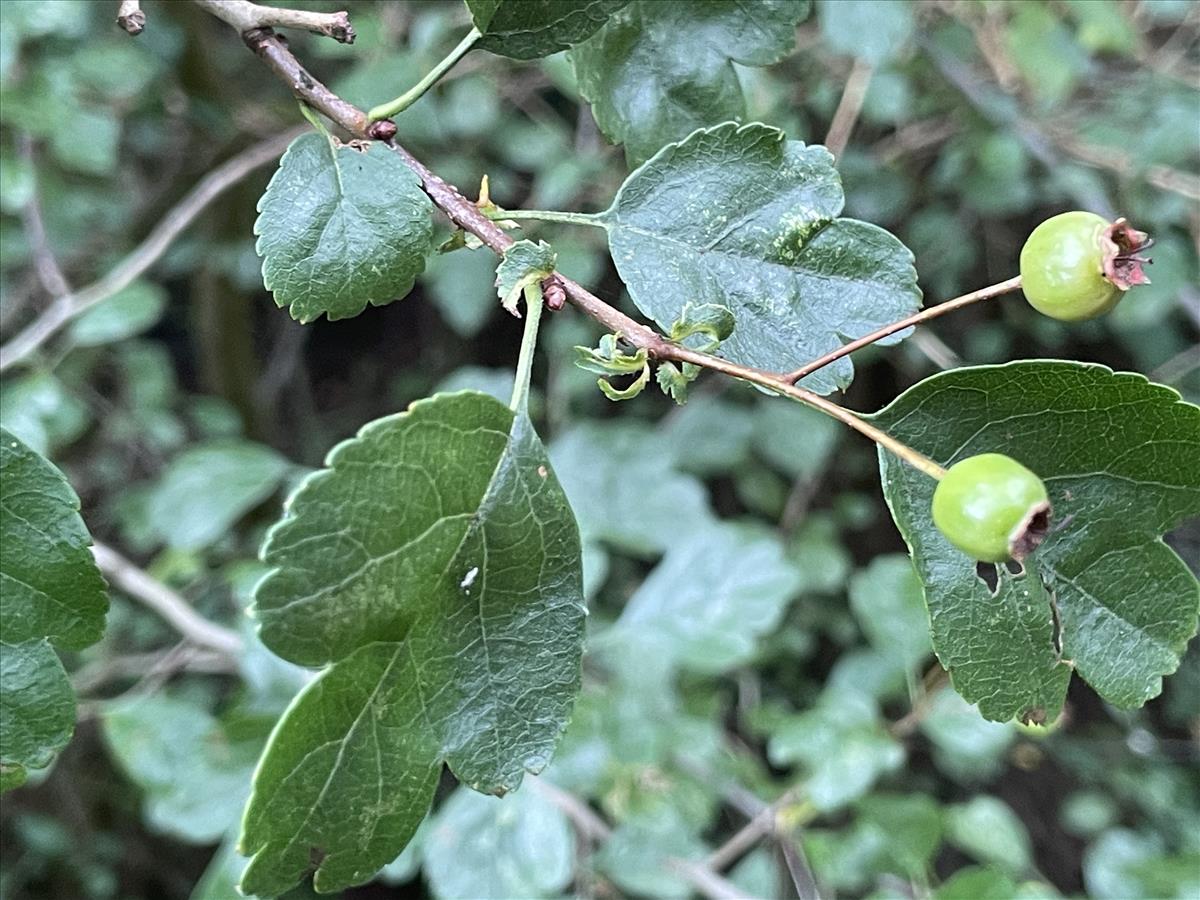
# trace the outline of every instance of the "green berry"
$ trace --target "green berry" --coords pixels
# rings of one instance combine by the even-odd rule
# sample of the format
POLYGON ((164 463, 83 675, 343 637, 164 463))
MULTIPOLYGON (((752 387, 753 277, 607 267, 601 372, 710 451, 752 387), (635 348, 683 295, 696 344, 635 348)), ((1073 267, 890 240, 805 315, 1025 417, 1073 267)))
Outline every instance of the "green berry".
POLYGON ((1050 506, 1044 484, 1037 475, 1008 456, 994 453, 971 456, 953 465, 938 484, 932 502, 932 514, 935 525, 953 544, 976 560, 1000 563, 1010 559, 1020 560, 1040 544, 1049 522, 1050 506))
POLYGON ((1092 318, 1110 311, 1121 298, 1120 288, 1105 276, 1103 236, 1110 223, 1098 215, 1075 210, 1055 216, 1039 224, 1025 243, 1020 256, 1022 288, 1030 304, 1044 314, 1065 321, 1076 321, 1092 318))
POLYGON ((1111 222, 1093 213, 1074 211, 1054 216, 1037 226, 1024 245, 1020 258, 1022 288, 1029 303, 1041 313, 1063 321, 1076 321, 1093 318, 1112 310, 1131 286, 1150 283, 1141 266, 1152 261, 1136 254, 1152 245, 1147 234, 1133 229, 1123 217, 1111 222))

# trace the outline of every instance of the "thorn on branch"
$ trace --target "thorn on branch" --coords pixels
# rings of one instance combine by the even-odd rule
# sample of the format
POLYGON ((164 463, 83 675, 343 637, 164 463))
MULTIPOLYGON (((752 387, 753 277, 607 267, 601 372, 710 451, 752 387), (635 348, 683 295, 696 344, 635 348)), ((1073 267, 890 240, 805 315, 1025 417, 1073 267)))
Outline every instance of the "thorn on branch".
POLYGON ((116 21, 122 29, 132 36, 140 34, 144 29, 146 22, 146 15, 140 8, 140 0, 121 0, 116 21))

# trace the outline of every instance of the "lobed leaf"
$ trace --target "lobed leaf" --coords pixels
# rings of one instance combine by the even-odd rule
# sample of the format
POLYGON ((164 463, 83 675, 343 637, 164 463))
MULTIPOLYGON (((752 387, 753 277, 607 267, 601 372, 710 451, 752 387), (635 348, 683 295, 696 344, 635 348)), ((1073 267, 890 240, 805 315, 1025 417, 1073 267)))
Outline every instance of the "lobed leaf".
POLYGON ((566 49, 590 37, 616 12, 626 5, 630 0, 465 0, 475 26, 483 35, 475 46, 496 54, 523 60, 540 58, 566 49))
POLYGON ((75 716, 74 695, 55 648, 78 650, 98 641, 103 631, 108 604, 105 584, 90 551, 91 538, 79 514, 79 499, 57 468, 6 431, 0 428, 0 637, 0 791, 22 784, 29 768, 44 768, 71 738, 75 716))
POLYGON ((579 688, 584 614, 578 529, 529 419, 484 394, 465 392, 419 401, 406 412, 375 421, 331 452, 326 468, 309 477, 289 500, 287 516, 269 533, 262 556, 273 569, 256 588, 254 609, 263 641, 282 657, 304 665, 332 664, 294 700, 276 728, 262 757, 243 825, 241 850, 252 857, 241 886, 249 893, 276 895, 314 869, 316 889, 330 892, 366 880, 400 853, 430 807, 443 760, 469 787, 501 795, 546 765, 579 688))
MULTIPOLYGON (((785 372, 919 309, 921 297, 910 251, 888 231, 858 220, 837 218, 845 203, 840 180, 826 148, 787 140, 782 131, 757 123, 741 126, 731 122, 691 134, 685 141, 667 146, 626 180, 600 222, 607 228, 613 260, 637 307, 666 330, 681 317, 687 304, 713 304, 729 308, 736 327, 720 347, 720 355, 745 365, 785 372)), ((825 394, 848 385, 854 372, 848 357, 808 376, 802 384, 825 394)), ((883 342, 894 342, 908 333, 902 331, 883 342)))
POLYGON ((681 140, 696 129, 746 117, 746 103, 735 65, 765 66, 781 60, 795 45, 795 26, 809 14, 808 0, 757 0, 751 4, 735 0, 635 0, 615 15, 597 34, 569 52, 582 94, 591 104, 598 126, 612 141, 624 144, 630 165, 640 165, 668 142, 681 140))
POLYGON ((308 132, 291 143, 258 205, 256 250, 263 260, 263 283, 280 307, 287 307, 293 318, 305 324, 325 314, 330 321, 359 315, 368 304, 384 305, 409 293, 432 244, 431 202, 421 189, 420 180, 395 153, 379 142, 344 144, 326 135, 308 132))
POLYGON ((1184 403, 1176 392, 1132 373, 1118 373, 1099 365, 1054 361, 1032 361, 954 370, 936 375, 909 389, 874 417, 875 423, 945 466, 982 451, 1006 452, 1044 479, 1055 511, 1050 535, 1017 576, 998 566, 995 594, 976 573, 976 563, 951 546, 930 521, 933 480, 881 452, 883 490, 922 580, 931 621, 934 648, 960 693, 990 719, 1050 720, 1061 709, 1071 670, 1076 671, 1106 699, 1120 707, 1137 707, 1160 692, 1162 677, 1177 669, 1184 646, 1196 632, 1200 587, 1188 568, 1160 537, 1200 510, 1200 408, 1184 403))

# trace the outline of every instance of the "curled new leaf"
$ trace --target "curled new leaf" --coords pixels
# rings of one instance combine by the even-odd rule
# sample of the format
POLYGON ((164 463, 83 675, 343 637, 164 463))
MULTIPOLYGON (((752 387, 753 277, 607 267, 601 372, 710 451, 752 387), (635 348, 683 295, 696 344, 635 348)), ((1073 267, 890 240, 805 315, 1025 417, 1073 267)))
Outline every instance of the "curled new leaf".
POLYGON ((597 380, 597 385, 607 398, 614 401, 633 399, 643 391, 649 380, 650 370, 647 350, 641 347, 633 353, 624 353, 619 344, 620 334, 607 334, 601 337, 597 348, 575 346, 576 365, 585 370, 606 376, 637 374, 636 378, 625 388, 617 389, 604 377, 597 380))

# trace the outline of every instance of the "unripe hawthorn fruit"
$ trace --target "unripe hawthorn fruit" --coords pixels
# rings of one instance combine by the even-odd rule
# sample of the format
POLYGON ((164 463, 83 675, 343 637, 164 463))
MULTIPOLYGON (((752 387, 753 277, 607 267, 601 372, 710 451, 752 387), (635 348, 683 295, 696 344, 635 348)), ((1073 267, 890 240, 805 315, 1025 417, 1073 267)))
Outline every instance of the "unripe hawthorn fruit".
POLYGON ((932 502, 932 515, 935 524, 951 543, 976 560, 995 563, 1011 559, 1019 561, 1035 549, 1045 536, 1049 523, 1051 508, 1044 484, 1037 475, 1010 457, 995 453, 986 453, 964 459, 952 466, 938 484, 932 502))
POLYGON ((1135 254, 1151 245, 1147 235, 1132 228, 1122 218, 1111 223, 1091 212, 1074 211, 1056 215, 1037 226, 1027 240, 1020 254, 1020 268, 1023 291, 1030 305, 1044 314, 1063 321, 1080 321, 1108 313, 1132 285, 1150 283, 1140 265, 1150 261, 1135 254))

